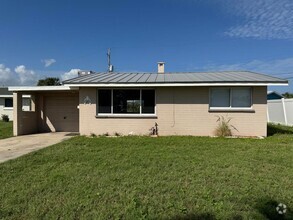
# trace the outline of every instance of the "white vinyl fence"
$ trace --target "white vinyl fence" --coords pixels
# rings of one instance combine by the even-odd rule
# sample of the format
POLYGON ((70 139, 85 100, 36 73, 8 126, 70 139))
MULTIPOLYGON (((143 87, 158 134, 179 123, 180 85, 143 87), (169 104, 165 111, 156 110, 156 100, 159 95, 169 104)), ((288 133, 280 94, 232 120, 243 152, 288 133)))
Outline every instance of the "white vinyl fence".
POLYGON ((288 125, 293 126, 293 99, 286 99, 282 98, 284 99, 272 100, 268 100, 267 104, 268 106, 268 110, 267 108, 268 114, 267 113, 268 121, 268 122, 279 123, 284 125, 288 125))

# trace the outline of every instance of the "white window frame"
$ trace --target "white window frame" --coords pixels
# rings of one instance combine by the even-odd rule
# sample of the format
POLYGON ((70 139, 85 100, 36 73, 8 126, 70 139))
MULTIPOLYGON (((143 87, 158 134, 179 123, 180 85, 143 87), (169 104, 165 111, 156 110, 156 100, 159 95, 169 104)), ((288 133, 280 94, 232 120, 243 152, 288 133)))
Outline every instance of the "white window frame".
POLYGON ((251 87, 211 87, 209 90, 209 109, 212 110, 225 110, 229 111, 240 110, 253 110, 253 88, 251 87), (249 88, 250 90, 250 107, 233 107, 232 104, 232 99, 233 89, 238 89, 241 88, 249 88), (230 91, 230 95, 229 100, 230 106, 228 107, 214 107, 210 106, 211 104, 212 94, 212 90, 214 89, 229 89, 230 91))
POLYGON ((153 117, 157 115, 156 95, 156 89, 152 88, 98 88, 96 92, 97 96, 96 114, 99 118, 99 116, 104 117, 110 116, 121 117, 153 117), (139 90, 140 94, 140 113, 135 114, 129 113, 121 114, 113 113, 113 90, 139 90), (154 113, 146 114, 148 113, 142 113, 142 105, 141 107, 142 101, 142 90, 154 90, 155 94, 154 95, 155 97, 154 113), (111 113, 99 113, 99 103, 98 96, 99 90, 110 90, 111 92, 111 113))

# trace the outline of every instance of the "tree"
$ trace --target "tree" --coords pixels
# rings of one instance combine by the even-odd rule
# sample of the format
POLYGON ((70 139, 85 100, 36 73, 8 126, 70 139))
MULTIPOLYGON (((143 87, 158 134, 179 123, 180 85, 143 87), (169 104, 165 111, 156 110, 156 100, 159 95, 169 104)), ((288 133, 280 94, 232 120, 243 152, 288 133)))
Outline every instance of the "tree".
POLYGON ((285 97, 283 98, 293 98, 293 93, 285 92, 287 93, 281 94, 285 97))
POLYGON ((48 77, 44 79, 40 79, 37 84, 37 86, 57 86, 61 85, 60 80, 59 78, 55 77, 48 77))

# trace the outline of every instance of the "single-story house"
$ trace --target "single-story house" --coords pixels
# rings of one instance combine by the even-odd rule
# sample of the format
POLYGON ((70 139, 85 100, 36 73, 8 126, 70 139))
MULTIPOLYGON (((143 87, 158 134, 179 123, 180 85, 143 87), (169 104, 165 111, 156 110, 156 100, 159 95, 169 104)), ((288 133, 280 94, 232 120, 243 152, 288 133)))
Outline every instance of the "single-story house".
MULTIPOLYGON (((8 115, 10 121, 14 120, 13 119, 13 93, 7 89, 9 88, 7 87, 0 87, 0 116, 4 115, 8 115)), ((25 96, 22 102, 22 109, 26 111, 29 111, 30 103, 30 96, 25 96)))
POLYGON ((79 77, 67 80, 60 86, 9 87, 14 95, 14 135, 20 135, 41 132, 59 131, 78 132, 82 135, 98 134, 114 134, 115 132, 126 135, 131 134, 144 135, 149 133, 151 128, 157 123, 159 135, 185 135, 212 136, 217 125, 217 116, 232 117, 231 124, 239 130, 233 134, 243 136, 267 136, 267 85, 288 85, 288 81, 279 78, 247 71, 242 71, 171 73, 164 72, 164 63, 159 62, 157 73, 123 73, 113 72, 101 73, 83 72, 79 77), (31 95, 32 101, 31 111, 22 111, 20 99, 24 95, 31 95))
POLYGON ((275 91, 267 91, 267 100, 272 100, 281 99, 285 97, 279 93, 275 91))

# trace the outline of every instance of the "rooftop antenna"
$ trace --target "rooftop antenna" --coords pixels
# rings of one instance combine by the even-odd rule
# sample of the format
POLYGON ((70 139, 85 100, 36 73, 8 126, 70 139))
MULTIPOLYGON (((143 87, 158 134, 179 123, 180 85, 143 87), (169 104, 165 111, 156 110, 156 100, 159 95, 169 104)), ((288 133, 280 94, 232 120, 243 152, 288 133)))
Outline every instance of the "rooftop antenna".
POLYGON ((113 72, 114 71, 114 67, 115 66, 111 65, 111 50, 112 49, 108 48, 107 56, 108 62, 108 72, 113 72))

